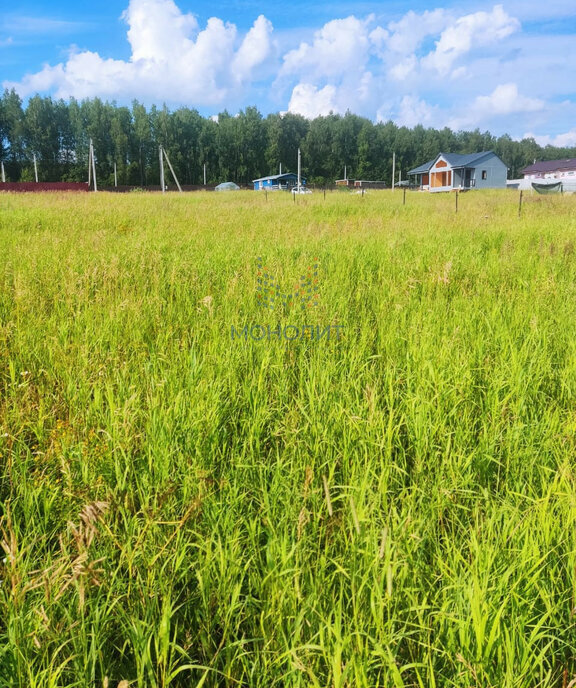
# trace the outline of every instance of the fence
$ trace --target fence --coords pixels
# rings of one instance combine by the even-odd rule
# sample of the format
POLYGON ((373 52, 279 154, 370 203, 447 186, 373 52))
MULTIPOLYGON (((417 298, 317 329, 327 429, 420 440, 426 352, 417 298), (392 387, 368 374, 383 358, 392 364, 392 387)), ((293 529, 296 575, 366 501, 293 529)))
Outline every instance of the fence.
POLYGON ((86 192, 90 190, 88 183, 62 182, 0 182, 0 191, 19 192, 34 192, 57 191, 77 191, 86 192))

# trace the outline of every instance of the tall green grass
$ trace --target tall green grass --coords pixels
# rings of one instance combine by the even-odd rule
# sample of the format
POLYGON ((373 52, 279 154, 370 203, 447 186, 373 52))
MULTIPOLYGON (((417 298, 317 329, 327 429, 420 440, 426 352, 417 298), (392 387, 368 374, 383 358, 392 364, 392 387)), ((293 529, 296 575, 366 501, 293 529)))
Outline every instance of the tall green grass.
POLYGON ((576 253, 576 198, 528 197, 520 219, 514 193, 476 192, 461 196, 457 215, 452 195, 407 194, 375 191, 364 196, 319 193, 305 198, 240 192, 234 194, 138 195, 2 195, 0 211, 0 544, 0 684, 2 688, 218 686, 350 688, 399 687, 565 688, 576 676, 576 253), (271 311, 257 307, 257 256, 288 289, 316 257, 320 266, 320 304, 306 313, 293 307, 271 311), (341 338, 231 338, 231 327, 340 326, 341 338))

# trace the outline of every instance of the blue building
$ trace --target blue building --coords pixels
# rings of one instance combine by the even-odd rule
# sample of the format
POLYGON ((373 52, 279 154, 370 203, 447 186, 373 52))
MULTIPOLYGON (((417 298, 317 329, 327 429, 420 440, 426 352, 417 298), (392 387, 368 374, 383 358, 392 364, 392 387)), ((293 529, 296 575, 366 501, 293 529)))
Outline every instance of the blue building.
MULTIPOLYGON (((273 175, 253 180, 254 190, 285 190, 289 191, 298 185, 298 176, 294 173, 285 173, 283 174, 273 175)), ((306 181, 305 179, 301 177, 301 184, 305 185, 306 181)))

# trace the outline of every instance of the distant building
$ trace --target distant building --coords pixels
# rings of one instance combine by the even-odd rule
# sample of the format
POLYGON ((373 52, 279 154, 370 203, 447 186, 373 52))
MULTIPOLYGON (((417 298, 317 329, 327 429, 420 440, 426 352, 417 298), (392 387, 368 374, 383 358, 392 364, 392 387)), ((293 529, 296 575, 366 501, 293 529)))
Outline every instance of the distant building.
POLYGON ((354 188, 377 189, 383 189, 388 188, 384 181, 362 180, 354 180, 354 188))
POLYGON ((576 158, 571 159, 547 161, 537 162, 523 169, 521 172, 525 179, 572 179, 576 180, 576 158))
MULTIPOLYGON (((273 175, 253 180, 254 190, 290 190, 298 185, 298 176, 294 173, 281 174, 273 175)), ((305 179, 301 177, 301 186, 305 185, 306 181, 305 179)))
POLYGON ((490 188, 506 188, 507 168, 501 159, 492 151, 487 151, 478 153, 464 155, 449 153, 439 153, 436 158, 408 172, 409 177, 414 186, 433 192, 490 188))
POLYGON ((383 189, 388 188, 385 182, 381 181, 364 180, 346 179, 335 180, 335 186, 345 186, 350 188, 352 187, 358 189, 366 188, 377 189, 383 189))

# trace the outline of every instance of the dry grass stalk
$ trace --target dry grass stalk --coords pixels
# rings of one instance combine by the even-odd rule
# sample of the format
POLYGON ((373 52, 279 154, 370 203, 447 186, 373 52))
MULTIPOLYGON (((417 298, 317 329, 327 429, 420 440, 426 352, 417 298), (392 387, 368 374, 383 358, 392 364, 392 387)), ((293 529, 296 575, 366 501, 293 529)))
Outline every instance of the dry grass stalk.
POLYGON ((380 560, 384 557, 386 546, 388 535, 388 526, 385 526, 382 531, 382 533, 379 551, 378 555, 380 560))
POLYGON ((350 499, 350 504, 353 521, 357 534, 360 535, 360 526, 354 501, 352 497, 350 499))
POLYGON ((323 476, 323 482, 324 488, 327 507, 330 518, 331 517, 333 516, 333 510, 331 501, 329 488, 326 476, 323 476))
POLYGON ((301 510, 298 518, 297 535, 297 540, 299 541, 306 525, 310 521, 309 512, 304 505, 301 510))
POLYGON ((303 496, 305 500, 309 493, 309 489, 311 484, 313 480, 313 471, 310 466, 306 466, 305 473, 305 479, 303 489, 303 496))
POLYGON ((12 597, 16 600, 20 582, 20 576, 18 572, 16 564, 18 559, 18 540, 13 525, 10 511, 7 507, 4 519, 6 526, 2 525, 0 531, 2 538, 1 546, 6 555, 6 564, 10 572, 10 578, 12 597))

